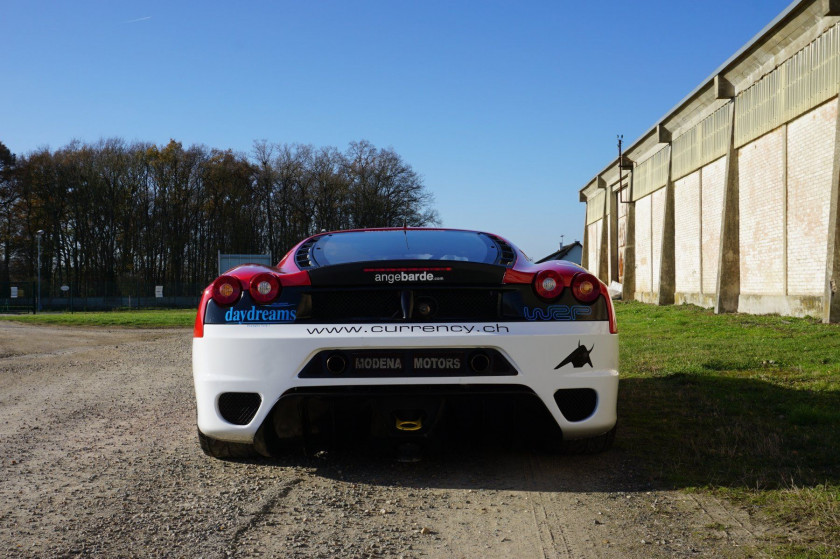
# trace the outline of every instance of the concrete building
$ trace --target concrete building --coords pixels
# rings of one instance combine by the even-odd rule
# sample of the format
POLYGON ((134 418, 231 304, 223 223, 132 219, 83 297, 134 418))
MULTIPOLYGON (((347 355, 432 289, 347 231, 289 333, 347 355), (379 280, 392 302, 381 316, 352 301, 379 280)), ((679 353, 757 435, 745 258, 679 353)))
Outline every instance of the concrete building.
POLYGON ((840 214, 840 116, 837 111, 840 75, 840 0, 797 0, 633 143, 580 190, 580 200, 586 203, 583 265, 607 282, 622 282, 624 298, 659 304, 692 303, 724 312, 771 313, 819 316, 825 321, 840 322, 840 214))

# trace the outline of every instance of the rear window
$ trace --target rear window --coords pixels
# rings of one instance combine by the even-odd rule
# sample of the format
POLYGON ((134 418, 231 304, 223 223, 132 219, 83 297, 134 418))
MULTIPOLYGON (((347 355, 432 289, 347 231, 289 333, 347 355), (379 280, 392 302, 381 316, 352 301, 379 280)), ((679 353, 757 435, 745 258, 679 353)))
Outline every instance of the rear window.
POLYGON ((496 263, 500 253, 494 242, 486 235, 476 232, 444 230, 407 230, 343 232, 325 235, 318 240, 310 254, 318 266, 385 260, 433 260, 496 263))

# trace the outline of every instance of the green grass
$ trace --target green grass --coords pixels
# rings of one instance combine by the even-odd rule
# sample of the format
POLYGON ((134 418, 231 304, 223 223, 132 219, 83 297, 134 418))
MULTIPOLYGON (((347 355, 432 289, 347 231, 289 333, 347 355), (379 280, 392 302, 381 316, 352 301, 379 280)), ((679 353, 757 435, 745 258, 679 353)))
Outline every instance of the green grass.
POLYGON ((657 484, 711 491, 764 512, 795 529, 800 540, 776 542, 771 552, 778 557, 840 557, 840 325, 824 325, 815 320, 772 316, 719 315, 691 306, 654 307, 635 303, 617 304, 622 379, 619 400, 620 429, 616 444, 639 459, 657 484))
POLYGON ((192 327, 195 321, 196 309, 180 309, 176 310, 120 310, 108 312, 47 313, 32 315, 4 315, 1 320, 7 320, 27 323, 72 326, 113 326, 139 328, 169 328, 192 327))

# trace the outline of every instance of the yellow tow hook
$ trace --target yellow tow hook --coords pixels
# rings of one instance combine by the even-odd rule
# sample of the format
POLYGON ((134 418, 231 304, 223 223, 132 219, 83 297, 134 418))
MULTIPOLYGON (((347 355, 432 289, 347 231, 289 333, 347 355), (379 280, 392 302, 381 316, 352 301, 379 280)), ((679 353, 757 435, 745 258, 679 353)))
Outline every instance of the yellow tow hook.
POLYGON ((410 420, 403 420, 399 418, 396 418, 396 429, 402 431, 417 431, 422 429, 422 420, 421 418, 410 420))

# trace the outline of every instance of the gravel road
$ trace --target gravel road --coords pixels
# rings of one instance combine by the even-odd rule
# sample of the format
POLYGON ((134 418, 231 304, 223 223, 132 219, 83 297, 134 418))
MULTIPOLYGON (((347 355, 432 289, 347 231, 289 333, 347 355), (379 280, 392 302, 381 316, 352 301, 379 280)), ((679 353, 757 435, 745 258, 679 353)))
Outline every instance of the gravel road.
POLYGON ((639 558, 763 556, 756 550, 770 530, 733 505, 712 496, 653 488, 620 446, 600 456, 568 457, 491 445, 472 450, 446 449, 411 465, 374 454, 324 453, 308 458, 298 454, 283 460, 222 461, 204 457, 196 441, 190 358, 190 330, 119 330, 42 327, 0 321, 0 557, 250 557, 639 558))

